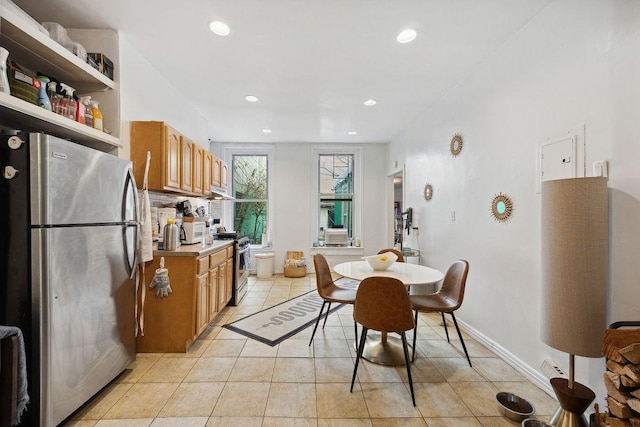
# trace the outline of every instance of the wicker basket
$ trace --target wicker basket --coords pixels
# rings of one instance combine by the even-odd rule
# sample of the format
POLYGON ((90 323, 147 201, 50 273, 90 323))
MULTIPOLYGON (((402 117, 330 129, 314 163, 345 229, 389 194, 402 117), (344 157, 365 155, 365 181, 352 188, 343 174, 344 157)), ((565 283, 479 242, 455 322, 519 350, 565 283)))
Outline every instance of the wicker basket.
MULTIPOLYGON (((306 265, 297 267, 293 266, 287 266, 285 263, 284 270, 284 276, 291 278, 297 278, 306 276, 307 272, 306 269, 306 265)), ((286 260, 300 260, 304 259, 302 251, 288 251, 286 256, 286 260)))

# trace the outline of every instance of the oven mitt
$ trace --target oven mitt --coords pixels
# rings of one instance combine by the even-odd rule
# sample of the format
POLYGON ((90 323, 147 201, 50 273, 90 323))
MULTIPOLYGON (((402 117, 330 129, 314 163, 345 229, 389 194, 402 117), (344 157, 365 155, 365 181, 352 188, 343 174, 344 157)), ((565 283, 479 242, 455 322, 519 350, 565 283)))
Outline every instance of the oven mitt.
POLYGON ((161 259, 160 268, 156 269, 155 275, 150 284, 150 288, 155 288, 155 297, 160 298, 168 297, 172 292, 168 275, 168 270, 164 268, 164 259, 161 259))

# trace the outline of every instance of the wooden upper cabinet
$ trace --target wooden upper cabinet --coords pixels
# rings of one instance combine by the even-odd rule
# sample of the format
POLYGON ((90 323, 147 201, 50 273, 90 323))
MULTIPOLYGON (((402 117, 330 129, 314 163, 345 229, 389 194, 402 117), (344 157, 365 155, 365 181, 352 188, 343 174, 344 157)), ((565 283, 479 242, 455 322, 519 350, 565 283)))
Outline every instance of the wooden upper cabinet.
POLYGON ((163 183, 164 187, 168 187, 172 189, 180 189, 180 173, 181 169, 180 160, 180 134, 174 129, 167 125, 165 125, 165 141, 163 169, 165 178, 163 183))
POLYGON ((134 174, 138 188, 142 188, 147 152, 151 152, 151 159, 149 171, 149 190, 207 197, 211 194, 211 185, 221 187, 221 161, 217 159, 209 152, 164 122, 142 121, 133 121, 131 125, 130 133, 131 159, 133 163, 134 174))
POLYGON ((228 170, 226 162, 222 161, 221 160, 220 175, 220 186, 223 188, 227 188, 228 184, 227 180, 227 176, 228 170))
POLYGON ((193 192, 199 195, 203 193, 204 180, 203 175, 204 169, 204 149, 193 143, 192 170, 193 192))
POLYGON ((207 196, 211 195, 212 175, 213 170, 214 156, 210 153, 204 150, 203 161, 203 173, 202 171, 203 179, 203 195, 207 196))
POLYGON ((181 135, 181 158, 180 189, 185 192, 191 193, 194 191, 193 180, 193 157, 194 143, 189 139, 181 135))
POLYGON ((214 158, 214 160, 212 170, 212 185, 218 187, 222 186, 221 185, 220 179, 221 167, 222 160, 218 158, 214 158))
POLYGON ((181 170, 180 153, 180 143, 181 135, 174 129, 163 122, 131 122, 131 159, 133 163, 134 174, 138 188, 143 188, 147 152, 151 153, 148 181, 149 190, 175 192, 180 191, 180 174, 181 170))

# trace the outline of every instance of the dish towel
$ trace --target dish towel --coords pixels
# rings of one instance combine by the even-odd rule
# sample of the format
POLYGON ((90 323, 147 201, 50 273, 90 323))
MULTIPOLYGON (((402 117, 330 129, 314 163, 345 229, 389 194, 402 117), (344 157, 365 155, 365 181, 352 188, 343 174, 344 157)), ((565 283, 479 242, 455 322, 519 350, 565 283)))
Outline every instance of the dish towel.
POLYGON ((18 340, 18 368, 17 385, 18 389, 16 414, 16 420, 19 425, 20 419, 30 399, 28 393, 28 386, 25 349, 23 336, 21 331, 18 327, 0 325, 0 339, 12 336, 16 336, 18 340))
MULTIPOLYGON (((151 154, 148 150, 147 155, 143 183, 142 197, 140 203, 140 216, 141 228, 139 236, 139 268, 141 275, 142 284, 141 295, 141 301, 139 321, 139 330, 141 335, 144 336, 144 308, 146 296, 146 286, 145 263, 153 260, 153 243, 149 193, 148 192, 148 176, 151 157, 151 154)), ((136 301, 136 310, 137 312, 138 305, 136 301)), ((136 318, 138 317, 136 312, 136 318)))

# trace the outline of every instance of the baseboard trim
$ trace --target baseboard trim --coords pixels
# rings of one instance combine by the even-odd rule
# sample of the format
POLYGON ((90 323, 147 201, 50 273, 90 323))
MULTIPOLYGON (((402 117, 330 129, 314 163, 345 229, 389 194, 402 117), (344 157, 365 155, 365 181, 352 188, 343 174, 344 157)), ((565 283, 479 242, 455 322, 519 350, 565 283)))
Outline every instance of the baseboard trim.
POLYGON ((464 322, 457 318, 457 321, 461 329, 515 369, 526 378, 549 395, 554 398, 556 397, 550 384, 549 380, 544 374, 525 363, 520 359, 506 349, 464 322))

